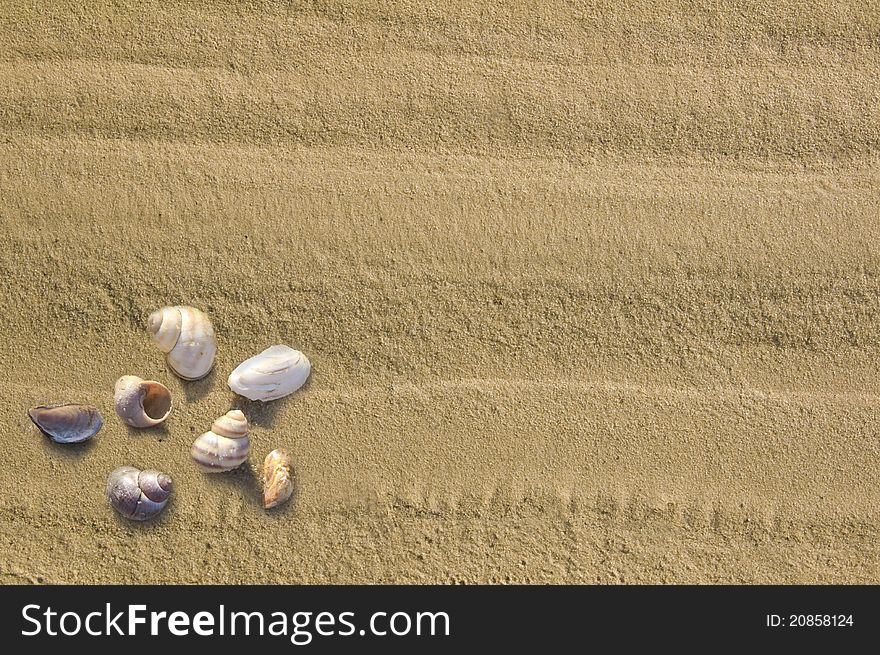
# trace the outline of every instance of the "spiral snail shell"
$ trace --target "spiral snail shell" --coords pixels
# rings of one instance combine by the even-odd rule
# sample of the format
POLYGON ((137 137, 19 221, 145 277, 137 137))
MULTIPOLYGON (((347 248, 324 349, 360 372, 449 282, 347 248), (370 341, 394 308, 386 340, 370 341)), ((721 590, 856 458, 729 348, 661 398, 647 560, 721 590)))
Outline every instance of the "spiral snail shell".
POLYGON ((187 306, 168 306, 153 312, 148 319, 147 329, 155 342, 166 355, 169 366, 179 377, 188 380, 197 380, 207 375, 212 368, 217 349, 213 326, 206 314, 195 308, 187 306))
POLYGON ((251 400, 266 402, 289 395, 304 385, 310 373, 311 366, 307 357, 301 352, 285 345, 274 345, 239 365, 229 376, 228 385, 234 392, 251 400))
POLYGON ((152 518, 162 511, 169 499, 173 488, 172 480, 167 474, 152 470, 142 470, 129 466, 124 466, 113 471, 108 478, 106 492, 113 507, 122 515, 132 520, 143 521, 152 518))
POLYGON ((282 449, 276 449, 269 453, 264 461, 263 472, 263 506, 267 509, 280 505, 289 499, 293 492, 293 485, 291 477, 291 459, 287 452, 282 449))
POLYGON ((210 431, 199 436, 194 442, 191 449, 192 458, 201 469, 207 472, 221 472, 233 470, 242 464, 248 458, 250 443, 248 432, 248 423, 244 414, 239 410, 232 410, 214 421, 210 431))
POLYGON ((157 381, 145 380, 133 375, 127 375, 118 379, 115 386, 114 397, 116 414, 127 424, 134 427, 142 428, 155 426, 164 421, 170 413, 172 408, 172 400, 170 392, 166 387, 157 381))

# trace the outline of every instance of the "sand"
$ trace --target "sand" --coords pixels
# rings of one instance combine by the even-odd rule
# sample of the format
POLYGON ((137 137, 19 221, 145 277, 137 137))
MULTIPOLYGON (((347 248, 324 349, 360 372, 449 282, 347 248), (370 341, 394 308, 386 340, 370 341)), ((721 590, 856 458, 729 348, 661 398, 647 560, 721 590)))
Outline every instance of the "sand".
POLYGON ((5 452, 0 477, 0 581, 8 583, 346 583, 351 582, 880 583, 880 13, 872 2, 554 2, 532 3, 448 2, 24 2, 5 0, 0 16, 0 412, 5 452), (213 317, 220 344, 215 369, 207 379, 189 384, 174 377, 144 329, 149 312, 165 304, 193 304, 213 317), (235 397, 224 382, 236 364, 276 342, 306 351, 314 371, 303 391, 265 406, 235 397), (171 473, 177 486, 171 505, 152 523, 136 524, 115 515, 103 494, 107 474, 121 464, 171 473), (188 460, 191 440, 231 407, 242 407, 252 424, 251 465, 229 475, 204 475, 188 460), (112 411, 113 382, 124 373, 160 380, 172 389, 176 408, 162 428, 126 429, 112 411), (64 401, 94 402, 105 413, 106 425, 92 442, 74 447, 51 444, 27 419, 30 405, 64 401), (259 469, 263 456, 274 447, 288 448, 295 462, 296 496, 287 507, 268 513, 260 507, 259 469))

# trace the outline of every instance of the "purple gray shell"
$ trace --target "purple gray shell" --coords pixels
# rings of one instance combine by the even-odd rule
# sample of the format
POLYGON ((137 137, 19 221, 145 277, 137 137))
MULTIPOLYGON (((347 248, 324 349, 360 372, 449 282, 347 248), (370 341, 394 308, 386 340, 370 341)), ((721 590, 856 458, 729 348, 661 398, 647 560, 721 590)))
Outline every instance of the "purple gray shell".
POLYGON ((147 520, 157 515, 166 505, 173 489, 172 481, 169 475, 153 470, 139 470, 133 467, 128 466, 115 469, 109 476, 106 491, 112 505, 121 514, 127 518, 139 521, 147 520))
POLYGON ((65 444, 84 442, 94 436, 101 428, 103 424, 103 418, 96 406, 84 404, 65 403, 33 407, 28 412, 29 417, 40 430, 54 442, 65 444))

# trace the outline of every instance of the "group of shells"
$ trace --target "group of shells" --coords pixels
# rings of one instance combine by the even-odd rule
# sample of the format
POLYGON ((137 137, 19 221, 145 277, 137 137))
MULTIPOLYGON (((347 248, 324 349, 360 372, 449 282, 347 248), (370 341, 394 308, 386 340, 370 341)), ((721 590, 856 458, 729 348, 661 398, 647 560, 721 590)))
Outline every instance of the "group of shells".
MULTIPOLYGON (((198 309, 187 306, 169 306, 152 313, 148 318, 147 330, 166 357, 169 368, 184 380, 199 380, 212 370, 217 349, 214 329, 208 316, 198 309)), ((304 385, 310 373, 310 362, 303 353, 284 345, 275 345, 244 361, 229 376, 228 385, 233 392, 254 401, 269 402, 291 394, 304 385)), ((123 466, 110 473, 105 490, 112 506, 125 517, 139 521, 150 519, 160 513, 168 503, 173 489, 172 477, 163 472, 123 466)), ((250 453, 249 427, 245 414, 237 408, 214 420, 209 431, 197 437, 191 447, 191 459, 203 472, 214 473, 232 471, 246 462, 250 453)), ((173 407, 171 392, 160 382, 125 374, 117 380, 114 392, 115 411, 123 422, 134 428, 150 428, 168 419, 173 407)), ((70 444, 83 442, 93 437, 103 426, 103 418, 97 407, 86 404, 66 403, 33 407, 28 412, 31 419, 44 434, 57 443, 70 444)), ((284 449, 275 449, 266 456, 263 466, 263 506, 268 509, 284 503, 292 496, 291 459, 284 449)))

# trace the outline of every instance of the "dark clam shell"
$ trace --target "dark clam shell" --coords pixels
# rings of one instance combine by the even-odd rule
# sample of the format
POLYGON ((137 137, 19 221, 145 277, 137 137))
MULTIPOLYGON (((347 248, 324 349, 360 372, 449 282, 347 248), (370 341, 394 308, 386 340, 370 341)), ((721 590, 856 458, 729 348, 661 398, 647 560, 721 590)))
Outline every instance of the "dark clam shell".
POLYGON ((84 404, 65 403, 39 406, 32 408, 28 411, 29 416, 33 422, 44 434, 57 443, 67 444, 83 442, 94 436, 101 428, 103 424, 103 417, 96 406, 84 404))

